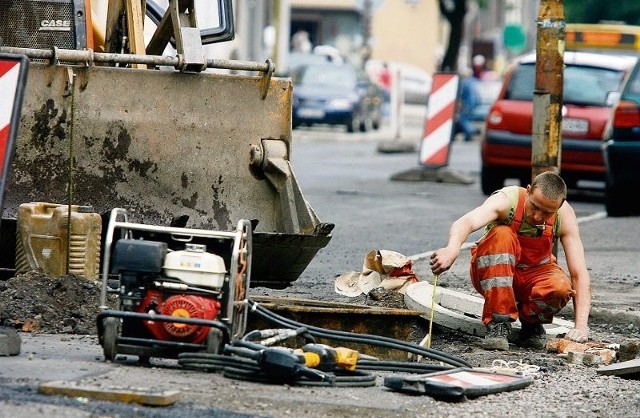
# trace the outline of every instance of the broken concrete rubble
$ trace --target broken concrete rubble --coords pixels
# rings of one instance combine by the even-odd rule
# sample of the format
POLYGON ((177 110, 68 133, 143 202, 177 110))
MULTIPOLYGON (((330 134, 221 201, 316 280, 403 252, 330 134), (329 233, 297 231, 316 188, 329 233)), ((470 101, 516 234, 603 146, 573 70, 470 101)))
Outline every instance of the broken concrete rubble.
POLYGON ((587 366, 596 365, 607 365, 613 363, 617 357, 617 351, 620 345, 591 341, 584 343, 580 343, 561 338, 554 338, 548 340, 546 344, 547 351, 557 353, 564 356, 571 364, 582 364, 587 366))

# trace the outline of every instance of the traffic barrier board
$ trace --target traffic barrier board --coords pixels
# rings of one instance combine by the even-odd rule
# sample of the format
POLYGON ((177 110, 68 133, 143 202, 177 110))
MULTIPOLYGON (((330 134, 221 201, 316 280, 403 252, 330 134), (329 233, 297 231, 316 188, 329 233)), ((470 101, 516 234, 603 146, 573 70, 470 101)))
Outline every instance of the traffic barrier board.
POLYGON ((420 164, 428 168, 439 168, 448 165, 449 149, 453 134, 454 119, 460 78, 457 74, 451 73, 436 73, 433 77, 432 88, 427 105, 427 114, 420 149, 420 164))
POLYGON ((26 56, 0 53, 0 177, 0 212, 3 207, 3 201, 7 175, 10 168, 15 146, 15 139, 18 127, 22 105, 23 96, 28 68, 28 60, 26 56))

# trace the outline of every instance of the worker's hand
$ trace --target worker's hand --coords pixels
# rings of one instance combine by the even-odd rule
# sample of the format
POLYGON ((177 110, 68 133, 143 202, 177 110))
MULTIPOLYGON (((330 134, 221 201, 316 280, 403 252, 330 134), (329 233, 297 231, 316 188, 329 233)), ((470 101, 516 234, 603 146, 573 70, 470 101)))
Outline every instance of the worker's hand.
POLYGON ((588 331, 586 330, 579 330, 575 328, 571 330, 565 335, 565 338, 570 340, 573 341, 583 343, 581 342, 586 342, 588 339, 588 331))
POLYGON ((453 264, 457 258, 459 254, 459 250, 451 249, 449 247, 445 247, 435 251, 431 254, 430 261, 430 265, 431 269, 434 274, 440 274, 448 270, 453 264))

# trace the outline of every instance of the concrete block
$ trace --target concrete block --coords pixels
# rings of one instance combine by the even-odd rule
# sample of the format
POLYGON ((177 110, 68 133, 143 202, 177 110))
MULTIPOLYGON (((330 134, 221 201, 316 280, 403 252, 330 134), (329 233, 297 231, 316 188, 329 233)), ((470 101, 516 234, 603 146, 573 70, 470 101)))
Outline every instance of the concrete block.
POLYGON ((569 351, 567 354, 567 362, 574 364, 582 364, 586 366, 597 365, 602 364, 602 359, 597 355, 593 354, 589 354, 582 352, 577 352, 569 351))
POLYGON ((21 344, 21 340, 19 335, 16 330, 11 328, 5 327, 0 327, 0 356, 12 356, 20 354, 21 344))
POLYGON ((586 366, 603 365, 608 365, 614 362, 616 358, 616 353, 614 350, 606 349, 599 349, 597 350, 588 350, 584 352, 577 352, 569 351, 567 354, 567 361, 574 364, 582 364, 586 366))

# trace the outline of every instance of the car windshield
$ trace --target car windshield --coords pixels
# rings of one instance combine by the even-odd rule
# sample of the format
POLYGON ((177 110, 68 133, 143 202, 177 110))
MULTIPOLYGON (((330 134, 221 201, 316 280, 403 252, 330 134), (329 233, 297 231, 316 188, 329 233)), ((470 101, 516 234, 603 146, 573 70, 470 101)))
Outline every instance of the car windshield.
POLYGON ((294 71, 298 68, 304 65, 319 64, 324 64, 328 62, 327 57, 322 55, 317 54, 296 52, 290 52, 288 64, 290 73, 294 71))
POLYGON ((326 86, 331 86, 340 88, 351 89, 356 85, 357 79, 357 73, 351 68, 344 65, 311 65, 302 68, 293 78, 294 84, 303 85, 326 86))
POLYGON ((640 64, 638 64, 634 70, 629 81, 628 82, 623 93, 623 99, 628 100, 632 100, 639 104, 640 104, 640 64))
MULTIPOLYGON (((624 73, 620 71, 595 67, 566 65, 564 70, 563 97, 563 103, 570 104, 600 106, 608 106, 607 97, 610 92, 619 90, 624 73)), ((521 64, 514 72, 505 96, 506 99, 532 101, 535 82, 535 64, 521 64)))

